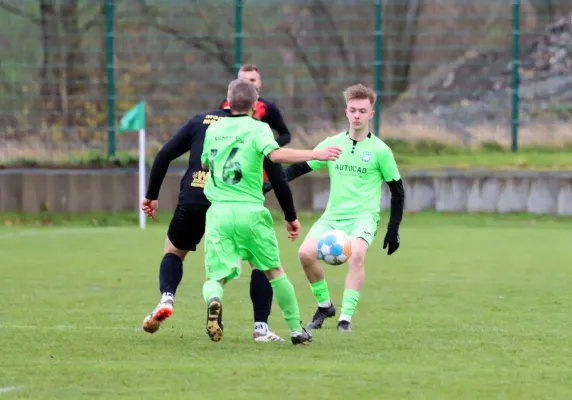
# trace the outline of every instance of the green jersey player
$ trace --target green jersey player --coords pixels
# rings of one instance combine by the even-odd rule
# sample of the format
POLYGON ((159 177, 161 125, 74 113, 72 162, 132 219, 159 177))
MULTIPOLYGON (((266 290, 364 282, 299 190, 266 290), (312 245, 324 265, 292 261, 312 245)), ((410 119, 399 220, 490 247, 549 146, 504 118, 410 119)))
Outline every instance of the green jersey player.
MULTIPOLYGON (((333 146, 325 146, 317 150, 297 150, 282 148, 277 144, 269 125, 251 118, 258 95, 254 83, 243 80, 235 80, 229 85, 228 98, 232 114, 210 126, 206 132, 201 158, 203 167, 210 172, 203 192, 211 203, 206 215, 205 242, 205 264, 207 279, 203 287, 203 295, 207 305, 207 332, 213 341, 221 341, 223 332, 222 311, 223 285, 240 274, 241 260, 248 261, 256 268, 264 272, 270 281, 278 304, 291 331, 292 344, 302 344, 311 341, 312 337, 300 324, 300 314, 294 288, 281 267, 278 246, 270 212, 264 206, 262 171, 263 159, 267 157, 274 162, 302 162, 311 160, 332 161, 338 157, 341 150, 333 146)), ((300 224, 295 216, 287 220, 286 226, 291 240, 297 239, 300 229, 300 224)))
MULTIPOLYGON (((338 331, 351 331, 350 323, 360 297, 360 293, 364 280, 364 265, 366 253, 377 233, 381 201, 382 183, 386 181, 391 191, 391 214, 383 246, 391 255, 399 246, 398 230, 403 215, 404 191, 401 178, 391 149, 381 140, 369 132, 369 122, 373 115, 373 106, 376 100, 376 94, 368 87, 359 84, 347 88, 344 92, 346 103, 346 113, 349 123, 349 130, 327 138, 317 146, 316 150, 330 146, 336 146, 342 149, 340 157, 334 161, 313 161, 291 165, 286 170, 288 181, 316 169, 327 167, 330 178, 330 196, 324 213, 312 227, 299 250, 299 258, 305 273, 311 285, 312 292, 318 303, 318 308, 307 329, 319 329, 327 318, 334 317, 336 312, 327 287, 322 266, 317 257, 317 241, 325 231, 333 229, 344 231, 352 240, 352 255, 348 261, 348 270, 342 302, 341 314, 338 321, 338 331)), ((271 189, 270 184, 265 184, 265 192, 271 189)))

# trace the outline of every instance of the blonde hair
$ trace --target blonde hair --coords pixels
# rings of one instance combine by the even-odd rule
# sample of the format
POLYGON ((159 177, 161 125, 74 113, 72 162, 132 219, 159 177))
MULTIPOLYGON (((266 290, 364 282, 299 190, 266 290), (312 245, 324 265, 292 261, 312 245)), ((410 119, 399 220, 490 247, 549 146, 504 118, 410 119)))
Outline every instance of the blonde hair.
POLYGON ((232 111, 239 112, 248 112, 253 106, 258 99, 258 92, 255 85, 252 82, 239 79, 231 81, 228 87, 227 97, 232 111))
POLYGON ((375 103, 377 97, 374 91, 370 88, 360 83, 360 84, 353 85, 345 89, 343 93, 346 103, 352 100, 357 100, 368 99, 373 107, 375 103))

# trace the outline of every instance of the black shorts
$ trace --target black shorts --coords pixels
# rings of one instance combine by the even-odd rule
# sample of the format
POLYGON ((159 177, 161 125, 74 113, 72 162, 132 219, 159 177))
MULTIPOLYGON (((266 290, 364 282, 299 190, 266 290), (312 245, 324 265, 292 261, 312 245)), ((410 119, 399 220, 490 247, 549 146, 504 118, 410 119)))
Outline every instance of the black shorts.
POLYGON ((206 213, 209 207, 208 205, 188 204, 178 204, 175 210, 169 226, 167 235, 172 244, 179 250, 188 251, 195 251, 203 236, 205 231, 205 227, 206 213))

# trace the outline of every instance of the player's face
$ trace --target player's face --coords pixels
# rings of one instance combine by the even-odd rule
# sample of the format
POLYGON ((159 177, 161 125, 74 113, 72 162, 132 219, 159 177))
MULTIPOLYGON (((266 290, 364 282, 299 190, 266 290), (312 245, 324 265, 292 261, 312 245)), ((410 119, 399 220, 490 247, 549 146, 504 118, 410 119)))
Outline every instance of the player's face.
POLYGON ((255 85, 258 91, 262 85, 261 82, 260 74, 256 71, 239 71, 238 75, 238 79, 241 79, 249 81, 255 84, 255 85))
POLYGON ((351 127, 358 130, 366 128, 369 126, 369 121, 373 116, 374 112, 371 104, 368 99, 360 99, 358 100, 350 100, 347 105, 345 112, 351 127))

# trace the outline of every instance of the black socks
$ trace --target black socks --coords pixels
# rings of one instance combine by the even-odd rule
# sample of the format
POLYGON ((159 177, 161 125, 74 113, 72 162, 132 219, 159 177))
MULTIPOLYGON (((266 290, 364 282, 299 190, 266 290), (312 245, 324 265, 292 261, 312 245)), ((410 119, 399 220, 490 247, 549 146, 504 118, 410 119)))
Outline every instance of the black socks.
POLYGON ((171 293, 174 295, 182 279, 183 273, 183 261, 176 254, 168 253, 164 255, 160 265, 159 278, 159 285, 161 293, 171 293))

